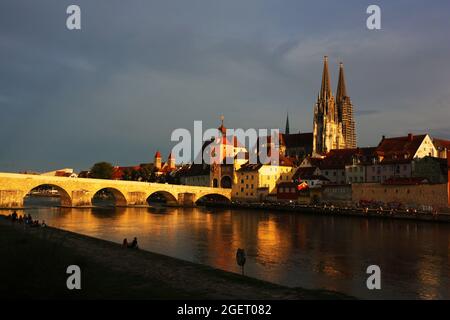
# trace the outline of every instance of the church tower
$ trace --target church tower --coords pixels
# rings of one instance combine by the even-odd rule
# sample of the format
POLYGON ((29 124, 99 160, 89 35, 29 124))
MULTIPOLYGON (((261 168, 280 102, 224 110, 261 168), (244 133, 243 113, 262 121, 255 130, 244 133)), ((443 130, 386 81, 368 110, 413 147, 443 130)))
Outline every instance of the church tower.
POLYGON ((353 113, 353 106, 349 96, 348 96, 346 88, 345 77, 343 64, 341 61, 339 69, 339 78, 338 85, 336 93, 336 104, 338 111, 338 116, 339 120, 342 124, 342 133, 345 143, 346 148, 356 148, 357 146, 355 124, 353 113))
POLYGON ((314 111, 313 134, 313 154, 323 154, 332 150, 345 148, 345 142, 342 133, 342 124, 339 120, 339 113, 332 92, 328 64, 328 57, 324 56, 324 65, 323 69, 321 89, 318 96, 314 111))

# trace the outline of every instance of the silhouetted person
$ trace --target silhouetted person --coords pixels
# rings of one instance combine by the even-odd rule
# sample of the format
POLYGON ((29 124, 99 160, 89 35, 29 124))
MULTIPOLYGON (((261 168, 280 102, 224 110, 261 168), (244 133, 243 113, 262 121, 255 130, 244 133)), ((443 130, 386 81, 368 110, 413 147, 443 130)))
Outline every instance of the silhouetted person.
POLYGON ((13 222, 16 222, 17 220, 17 213, 18 212, 14 211, 11 216, 13 222))
POLYGON ((123 246, 124 248, 128 248, 128 241, 126 237, 123 241, 122 247, 123 246))
POLYGON ((137 249, 138 248, 138 244, 137 239, 135 236, 134 238, 130 245, 129 244, 129 248, 137 249))

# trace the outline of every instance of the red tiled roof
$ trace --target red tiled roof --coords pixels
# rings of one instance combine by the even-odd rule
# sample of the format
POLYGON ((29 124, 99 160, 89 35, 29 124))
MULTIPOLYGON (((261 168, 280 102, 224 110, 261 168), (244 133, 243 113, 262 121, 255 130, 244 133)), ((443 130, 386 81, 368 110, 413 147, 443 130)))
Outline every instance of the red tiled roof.
POLYGON ((418 149, 422 143, 426 136, 427 135, 414 135, 410 134, 407 136, 392 138, 385 138, 381 141, 376 150, 377 154, 383 157, 383 162, 387 161, 391 161, 395 162, 398 160, 412 160, 418 149))
POLYGON ((433 142, 436 148, 439 149, 443 150, 445 149, 450 150, 450 140, 438 139, 434 138, 436 139, 433 139, 433 142))
POLYGON ((130 170, 139 170, 140 166, 135 166, 125 167, 115 166, 113 172, 112 179, 118 180, 122 179, 123 175, 125 170, 129 169, 130 170))
POLYGON ((155 154, 155 158, 161 158, 161 154, 160 151, 157 151, 155 154))
POLYGON ((284 166, 293 167, 294 165, 295 159, 293 159, 289 157, 283 156, 285 155, 280 154, 278 160, 279 161, 275 163, 275 165, 284 166))

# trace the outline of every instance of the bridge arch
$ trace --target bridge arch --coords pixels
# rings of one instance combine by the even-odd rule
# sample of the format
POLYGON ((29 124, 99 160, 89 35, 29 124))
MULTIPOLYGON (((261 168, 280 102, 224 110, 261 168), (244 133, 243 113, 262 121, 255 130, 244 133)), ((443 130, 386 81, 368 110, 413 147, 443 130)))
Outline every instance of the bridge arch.
POLYGON ((91 201, 93 205, 95 203, 94 199, 98 199, 113 200, 114 206, 126 206, 128 203, 126 197, 123 192, 116 188, 112 187, 105 187, 99 189, 93 193, 91 201), (111 199, 111 195, 112 197, 114 199, 111 199))
POLYGON ((208 202, 225 203, 231 203, 231 199, 226 195, 220 193, 216 193, 213 192, 209 193, 203 193, 198 195, 195 202, 197 205, 208 202))
MULTIPOLYGON (((24 202, 26 196, 31 195, 34 191, 38 191, 40 189, 42 190, 46 188, 51 188, 57 190, 59 198, 60 198, 60 206, 67 207, 71 207, 72 205, 72 198, 68 191, 62 187, 59 186, 55 184, 41 183, 43 184, 38 184, 29 189, 27 193, 24 196, 24 202)), ((52 196, 51 192, 48 196, 52 196)))
POLYGON ((168 191, 162 190, 157 190, 159 191, 154 191, 148 194, 146 198, 146 201, 148 204, 152 202, 160 202, 164 203, 168 205, 174 205, 178 204, 178 200, 177 196, 172 193, 168 191))

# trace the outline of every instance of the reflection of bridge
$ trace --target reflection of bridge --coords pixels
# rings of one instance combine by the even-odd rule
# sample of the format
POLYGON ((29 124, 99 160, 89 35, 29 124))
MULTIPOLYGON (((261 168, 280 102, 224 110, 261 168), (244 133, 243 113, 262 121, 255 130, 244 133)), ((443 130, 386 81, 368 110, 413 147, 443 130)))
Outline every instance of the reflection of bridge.
POLYGON ((220 196, 230 200, 231 198, 231 189, 227 189, 153 183, 128 181, 76 178, 4 173, 0 173, 0 207, 6 208, 19 207, 23 207, 24 197, 33 189, 40 186, 49 185, 58 190, 61 198, 61 205, 70 207, 91 206, 94 195, 99 191, 105 189, 113 193, 117 206, 138 205, 143 205, 147 204, 147 200, 151 195, 156 194, 163 196, 169 205, 191 206, 202 197, 209 196, 220 196))

